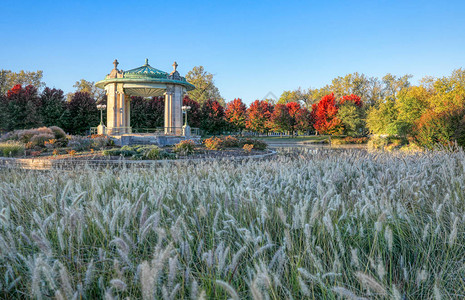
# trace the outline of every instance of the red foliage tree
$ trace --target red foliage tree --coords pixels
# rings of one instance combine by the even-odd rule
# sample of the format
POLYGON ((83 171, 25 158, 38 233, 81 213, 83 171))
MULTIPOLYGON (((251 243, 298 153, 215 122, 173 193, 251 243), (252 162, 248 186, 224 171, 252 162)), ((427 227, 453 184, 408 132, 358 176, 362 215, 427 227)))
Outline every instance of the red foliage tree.
POLYGON ((201 126, 201 109, 199 104, 197 101, 190 99, 188 95, 185 95, 183 99, 183 105, 186 106, 190 106, 191 108, 188 112, 188 122, 189 126, 193 127, 198 128, 201 126))
POLYGON ((348 101, 350 101, 354 103, 358 108, 362 107, 362 103, 363 104, 360 97, 356 95, 352 94, 351 95, 347 95, 342 97, 339 102, 339 105, 341 105, 348 101))
POLYGON ((41 102, 37 90, 33 85, 29 85, 24 88, 20 85, 15 85, 12 89, 8 90, 6 96, 3 101, 0 115, 2 119, 1 122, 1 127, 6 130, 23 129, 37 127, 42 125, 40 113, 41 102))
POLYGON ((229 125, 230 125, 231 129, 236 130, 242 131, 246 126, 247 112, 247 108, 240 98, 237 98, 232 101, 228 103, 227 104, 225 112, 225 118, 229 125))
POLYGON ((318 102, 312 105, 312 113, 315 120, 314 127, 318 133, 323 134, 340 134, 342 131, 342 124, 341 120, 337 118, 338 106, 337 108, 335 98, 333 93, 325 96, 318 102))
POLYGON ((274 131, 281 132, 288 132, 292 130, 293 128, 293 121, 291 116, 289 112, 288 106, 285 104, 279 104, 279 103, 275 105, 273 112, 270 119, 271 127, 274 131))
POLYGON ((252 131, 259 132, 266 132, 270 130, 270 118, 273 110, 273 106, 266 101, 255 100, 250 106, 247 111, 246 128, 252 131))
POLYGON ((301 109, 301 105, 299 103, 295 102, 290 102, 286 104, 286 106, 288 109, 289 113, 292 118, 294 118, 297 112, 301 109))
POLYGON ((308 109, 304 108, 300 108, 295 114, 294 116, 295 120, 295 125, 294 129, 297 131, 304 132, 309 132, 313 127, 314 120, 312 114, 308 109))
POLYGON ((201 128, 206 131, 210 133, 221 133, 224 129, 225 125, 224 114, 224 109, 218 101, 214 100, 209 100, 204 102, 201 108, 201 128))
POLYGON ((291 127, 290 132, 291 130, 293 134, 296 130, 296 116, 297 112, 301 109, 301 105, 299 103, 295 102, 290 102, 286 104, 289 114, 291 118, 291 127))

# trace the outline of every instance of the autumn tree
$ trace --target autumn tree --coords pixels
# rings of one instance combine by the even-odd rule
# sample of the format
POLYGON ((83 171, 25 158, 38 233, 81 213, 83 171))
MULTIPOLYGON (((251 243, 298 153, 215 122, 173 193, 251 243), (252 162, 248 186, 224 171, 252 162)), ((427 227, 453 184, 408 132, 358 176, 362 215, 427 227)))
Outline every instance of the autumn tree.
POLYGON ((224 114, 224 109, 218 101, 214 100, 205 101, 201 107, 201 129, 202 129, 212 134, 217 134, 221 133, 224 129, 225 125, 224 114))
POLYGON ((342 122, 337 116, 338 111, 338 107, 336 105, 336 101, 335 97, 333 93, 325 96, 317 103, 312 106, 312 113, 315 119, 314 127, 317 132, 321 134, 341 134, 343 129, 342 122))
POLYGON ((189 98, 197 102, 202 106, 205 102, 209 100, 213 100, 218 102, 222 105, 226 104, 225 103, 217 87, 215 86, 213 78, 214 75, 205 71, 203 66, 196 66, 190 71, 186 74, 186 80, 190 83, 197 87, 193 90, 188 92, 189 98))
POLYGON ((1 69, 0 72, 0 94, 5 95, 8 90, 12 88, 16 85, 20 85, 24 87, 29 85, 33 86, 38 90, 39 90, 46 85, 42 80, 43 76, 43 71, 39 70, 34 72, 32 71, 26 71, 22 70, 16 73, 9 70, 5 70, 1 69))
POLYGON ((309 133, 314 130, 312 130, 314 121, 313 116, 310 111, 306 108, 300 108, 295 114, 294 116, 295 120, 294 130, 304 133, 309 133))
POLYGON ((237 98, 227 104, 225 112, 225 118, 232 130, 236 130, 240 132, 246 127, 247 112, 247 108, 240 98, 237 98))
POLYGON ((273 131, 285 133, 293 130, 292 118, 289 112, 288 106, 284 104, 279 103, 274 106, 274 107, 270 120, 270 126, 273 131))
POLYGON ((4 130, 24 129, 42 126, 42 122, 40 114, 40 99, 38 95, 37 88, 31 85, 29 85, 24 88, 19 84, 8 90, 1 107, 0 107, 2 118, 1 125, 4 130))
POLYGON ((269 102, 257 100, 251 104, 247 110, 246 128, 251 131, 263 133, 264 132, 268 132, 270 129, 270 122, 271 115, 273 111, 273 106, 268 103, 269 102))

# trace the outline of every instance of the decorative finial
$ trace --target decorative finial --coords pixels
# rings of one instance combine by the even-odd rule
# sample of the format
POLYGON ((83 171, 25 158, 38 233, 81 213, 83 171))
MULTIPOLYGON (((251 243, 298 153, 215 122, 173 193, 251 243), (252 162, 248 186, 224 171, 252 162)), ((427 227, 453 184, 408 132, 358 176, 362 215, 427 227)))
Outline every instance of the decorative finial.
POLYGON ((172 66, 173 66, 174 70, 173 72, 176 72, 177 70, 178 65, 176 61, 175 61, 172 66))
POLYGON ((148 66, 148 59, 146 57, 145 62, 145 66, 148 66))
POLYGON ((117 70, 117 67, 119 63, 118 62, 116 58, 113 63, 114 65, 114 69, 117 70))

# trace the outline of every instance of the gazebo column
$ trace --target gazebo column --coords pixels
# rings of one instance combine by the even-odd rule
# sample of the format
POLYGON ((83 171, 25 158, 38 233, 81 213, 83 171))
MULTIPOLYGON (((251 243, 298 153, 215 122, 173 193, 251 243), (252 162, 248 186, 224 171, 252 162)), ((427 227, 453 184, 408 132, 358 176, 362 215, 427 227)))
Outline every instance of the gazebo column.
POLYGON ((173 107, 173 99, 174 93, 173 88, 169 86, 164 94, 165 96, 165 106, 164 127, 164 133, 167 134, 174 134, 174 128, 172 128, 176 126, 174 124, 173 107))
POLYGON ((127 127, 128 127, 128 133, 132 133, 130 121, 130 114, 131 104, 130 100, 131 98, 125 95, 124 97, 126 102, 125 106, 126 108, 125 122, 127 127))
POLYGON ((107 128, 109 133, 113 132, 114 128, 119 126, 118 125, 118 104, 116 84, 114 84, 116 83, 110 84, 106 87, 107 101, 107 128))
POLYGON ((183 87, 179 85, 175 85, 174 88, 174 97, 173 95, 174 108, 173 112, 174 120, 175 134, 179 136, 183 135, 182 134, 183 118, 182 113, 182 103, 183 99, 184 91, 183 87))
POLYGON ((182 116, 182 99, 185 91, 183 87, 178 85, 172 86, 167 86, 165 97, 165 118, 164 120, 165 134, 178 135, 182 135, 182 127, 183 123, 182 116))

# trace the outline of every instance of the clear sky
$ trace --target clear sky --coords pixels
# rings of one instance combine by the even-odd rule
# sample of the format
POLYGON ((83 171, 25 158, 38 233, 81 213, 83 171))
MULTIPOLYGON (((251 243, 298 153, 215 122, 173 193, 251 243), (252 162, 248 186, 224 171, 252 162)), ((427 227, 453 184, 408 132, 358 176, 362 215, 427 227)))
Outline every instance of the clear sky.
POLYGON ((47 86, 59 88, 66 92, 73 91, 73 84, 81 78, 92 81, 101 80, 113 67, 112 62, 116 57, 120 63, 119 68, 125 70, 142 66, 146 57, 153 67, 170 72, 175 59, 179 65, 178 70, 183 75, 197 65, 203 65, 208 72, 215 74, 215 82, 227 102, 239 96, 247 103, 261 99, 270 91, 279 97, 283 90, 325 86, 335 77, 354 72, 380 77, 387 73, 398 75, 412 74, 414 83, 426 75, 439 77, 449 75, 452 70, 465 66, 465 1, 389 1, 385 0, 355 1, 171 1, 20 1, 0 0, 0 69, 21 70, 43 70, 47 86))

